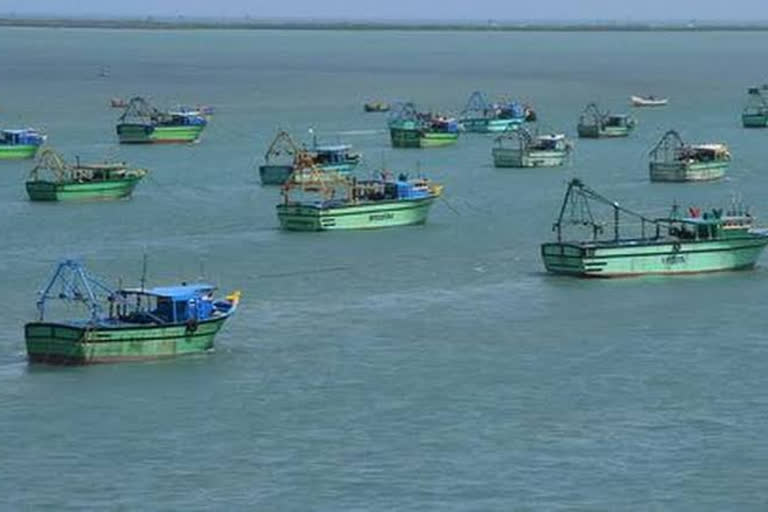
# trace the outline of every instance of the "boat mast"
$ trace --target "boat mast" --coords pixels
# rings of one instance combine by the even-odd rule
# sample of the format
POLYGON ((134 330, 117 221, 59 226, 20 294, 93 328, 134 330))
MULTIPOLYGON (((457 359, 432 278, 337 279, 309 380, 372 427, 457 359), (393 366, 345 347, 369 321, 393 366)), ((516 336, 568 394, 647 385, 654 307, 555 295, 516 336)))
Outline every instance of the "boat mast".
POLYGON ((301 150, 298 144, 296 143, 288 132, 284 130, 280 130, 269 146, 265 156, 265 162, 269 164, 271 158, 279 156, 284 153, 294 158, 298 155, 301 150))
POLYGON ((580 206, 581 218, 572 221, 572 223, 591 226, 593 231, 593 237, 596 241, 598 234, 602 232, 602 226, 596 222, 589 206, 590 200, 605 204, 613 209, 614 237, 616 241, 620 240, 620 217, 621 213, 640 219, 643 238, 645 237, 645 223, 650 223, 656 226, 656 238, 660 235, 659 221, 648 218, 640 214, 622 207, 619 203, 606 198, 588 187, 577 177, 570 181, 556 222, 553 226, 553 230, 557 231, 557 241, 562 243, 562 228, 567 208, 570 204, 573 213, 578 205, 580 206))
POLYGON ((96 296, 96 290, 106 294, 109 300, 115 300, 116 295, 112 290, 97 280, 79 263, 73 260, 65 260, 59 263, 50 281, 41 293, 37 303, 40 321, 44 321, 45 313, 45 307, 47 300, 52 299, 65 300, 84 303, 90 312, 90 322, 96 322, 103 316, 102 309, 96 296), (54 291, 58 283, 59 289, 54 291))

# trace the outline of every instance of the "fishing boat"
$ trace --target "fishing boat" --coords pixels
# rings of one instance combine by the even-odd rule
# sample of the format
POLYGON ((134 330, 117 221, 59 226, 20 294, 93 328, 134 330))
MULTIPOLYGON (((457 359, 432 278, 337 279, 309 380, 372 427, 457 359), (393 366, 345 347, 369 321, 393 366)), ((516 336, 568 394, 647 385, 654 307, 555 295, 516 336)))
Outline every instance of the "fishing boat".
POLYGON ((0 160, 21 159, 33 158, 36 154, 40 147, 46 140, 46 136, 33 129, 5 129, 0 132, 0 160))
POLYGON ((488 101, 484 93, 475 90, 470 97, 459 117, 459 122, 464 131, 479 133, 491 133, 502 132, 517 128, 525 122, 528 115, 524 106, 517 102, 503 101, 492 103, 488 101))
POLYGON ((501 135, 496 138, 496 146, 491 150, 495 167, 506 168, 553 167, 562 166, 569 156, 572 146, 563 134, 549 134, 543 135, 533 134, 525 128, 520 128, 501 135))
POLYGON ((748 89, 748 98, 747 103, 742 113, 742 123, 744 128, 763 128, 768 126, 768 101, 765 94, 768 93, 768 86, 759 87, 761 88, 756 87, 748 89))
POLYGON ((768 230, 754 229, 753 224, 754 219, 746 208, 734 202, 725 213, 720 209, 703 212, 700 208, 692 207, 685 214, 675 205, 668 217, 652 219, 623 207, 617 202, 604 197, 583 184, 580 180, 574 179, 569 183, 558 218, 553 227, 557 234, 557 241, 541 244, 541 256, 548 272, 583 277, 626 277, 656 274, 663 275, 685 274, 747 269, 752 268, 768 242, 768 230), (612 236, 603 236, 606 223, 593 216, 607 210, 612 220, 612 236), (565 239, 563 233, 566 226, 587 231, 575 239, 565 239), (635 231, 628 236, 622 233, 621 215, 630 218, 635 231))
POLYGON ((109 162, 90 164, 82 164, 78 161, 74 164, 67 163, 51 147, 41 151, 38 163, 30 173, 26 188, 30 201, 54 201, 116 199, 130 196, 135 187, 147 174, 148 170, 129 168, 126 163, 109 162))
POLYGON ((146 360, 201 353, 213 349, 215 336, 236 310, 240 299, 240 292, 235 292, 222 299, 215 299, 216 286, 207 283, 185 284, 145 289, 143 277, 141 287, 112 289, 94 276, 80 263, 73 260, 65 260, 58 264, 52 277, 41 293, 37 305, 40 318, 25 325, 25 339, 29 361, 35 363, 66 364, 88 364, 146 360), (46 320, 47 306, 56 299, 84 307, 89 313, 86 318, 50 321, 46 320))
POLYGON ((119 119, 116 129, 120 143, 186 143, 197 142, 207 124, 207 120, 196 110, 185 110, 162 112, 153 107, 143 97, 134 97, 129 102, 119 119))
POLYGON ((277 215, 282 229, 293 231, 315 231, 368 229, 421 224, 426 222, 430 208, 442 192, 442 186, 423 178, 410 179, 403 173, 395 179, 386 173, 375 179, 360 180, 335 173, 325 173, 319 170, 309 160, 298 165, 295 173, 300 175, 299 179, 290 178, 282 188, 283 202, 277 205, 277 215))
POLYGON ((352 151, 352 145, 344 144, 319 144, 313 132, 313 147, 309 150, 297 144, 288 132, 280 131, 270 145, 265 155, 265 164, 259 167, 259 171, 262 185, 281 185, 287 181, 293 172, 295 161, 300 155, 304 158, 308 158, 322 171, 343 173, 347 174, 356 168, 362 158, 362 154, 352 151))
POLYGON ((625 114, 617 115, 612 115, 607 112, 603 114, 595 103, 590 103, 581 114, 577 128, 578 136, 582 138, 593 138, 624 137, 629 135, 634 128, 636 123, 634 119, 630 116, 625 114))
POLYGON ((672 182, 703 181, 714 180, 723 177, 729 165, 731 156, 725 144, 686 144, 675 130, 670 130, 660 140, 650 153, 651 160, 649 165, 650 181, 672 182))
POLYGON ((395 110, 388 123, 389 127, 392 146, 400 148, 425 148, 445 146, 455 144, 459 138, 460 130, 459 124, 455 119, 442 115, 418 112, 413 103, 405 103, 395 110))
POLYGON ((657 98, 653 95, 645 96, 638 96, 634 95, 630 97, 630 102, 632 106, 637 107, 655 107, 666 106, 668 103, 668 98, 657 98))
POLYGON ((388 112, 391 108, 390 104, 386 102, 380 101, 371 101, 364 104, 364 111, 369 113, 378 112, 388 112))

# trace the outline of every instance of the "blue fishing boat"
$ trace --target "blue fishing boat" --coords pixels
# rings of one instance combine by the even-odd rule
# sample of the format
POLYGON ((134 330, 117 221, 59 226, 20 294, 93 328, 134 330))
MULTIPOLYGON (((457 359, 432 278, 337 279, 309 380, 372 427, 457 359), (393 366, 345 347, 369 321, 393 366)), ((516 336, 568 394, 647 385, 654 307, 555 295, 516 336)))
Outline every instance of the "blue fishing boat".
POLYGON ((0 160, 5 159, 22 159, 33 158, 42 144, 46 141, 46 136, 33 129, 7 129, 0 132, 0 160))
POLYGON ((144 277, 140 288, 112 289, 87 271, 83 265, 73 260, 65 260, 59 264, 37 302, 38 320, 25 324, 25 339, 29 361, 56 364, 88 364, 153 359, 205 352, 212 349, 215 336, 229 317, 236 311, 241 292, 235 292, 222 299, 214 299, 216 287, 206 283, 201 283, 151 288, 144 288, 144 277), (71 320, 46 320, 48 302, 58 300, 84 307, 89 313, 87 317, 71 320))
POLYGON ((362 154, 352 151, 352 146, 348 144, 338 144, 332 145, 318 144, 313 131, 313 145, 311 149, 307 149, 302 145, 297 144, 287 131, 280 131, 270 145, 265 155, 265 163, 259 167, 259 171, 262 185, 283 185, 296 168, 296 163, 299 159, 303 161, 309 159, 314 166, 321 171, 348 174, 361 162, 362 154))

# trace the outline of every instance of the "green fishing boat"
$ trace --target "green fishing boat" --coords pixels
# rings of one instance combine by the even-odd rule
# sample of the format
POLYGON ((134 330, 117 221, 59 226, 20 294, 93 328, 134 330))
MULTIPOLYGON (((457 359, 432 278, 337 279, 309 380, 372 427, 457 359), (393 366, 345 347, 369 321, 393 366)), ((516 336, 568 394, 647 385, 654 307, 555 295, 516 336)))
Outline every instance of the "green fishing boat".
POLYGON ((113 290, 94 277, 78 262, 67 260, 60 263, 37 303, 39 320, 25 324, 25 339, 29 362, 56 364, 85 364, 148 360, 210 351, 214 345, 214 337, 237 308, 240 295, 237 291, 223 299, 214 299, 215 286, 206 283, 152 288, 141 288, 113 290), (75 320, 49 321, 45 319, 47 304, 56 299, 84 306, 90 313, 88 318, 75 320))
POLYGON ((425 223, 434 200, 442 194, 442 186, 422 178, 410 179, 402 173, 396 180, 386 174, 377 179, 359 180, 334 173, 325 173, 315 168, 305 169, 297 168, 296 173, 302 176, 298 179, 290 178, 283 187, 283 202, 277 205, 277 215, 282 229, 294 231, 314 231, 368 229, 420 224, 425 223), (301 193, 299 198, 294 196, 301 193))
POLYGON ((418 112, 412 103, 405 103, 395 110, 388 123, 392 146, 399 148, 431 148, 451 145, 457 142, 460 131, 459 123, 454 119, 445 116, 418 112))
POLYGON ((153 107, 143 97, 134 97, 129 102, 123 113, 119 118, 116 130, 120 143, 188 143, 197 142, 207 124, 206 118, 198 111, 183 110, 167 112, 162 112, 153 107))
POLYGON ((496 138, 496 145, 492 150, 492 155, 495 167, 502 168, 558 167, 565 163, 573 147, 563 134, 534 135, 525 128, 518 128, 496 138))
POLYGON ((765 96, 768 91, 768 84, 761 87, 757 87, 748 89, 748 98, 747 103, 742 113, 742 123, 744 128, 765 128, 768 124, 768 101, 765 96))
POLYGON ((513 130, 521 126, 527 119, 530 109, 515 101, 500 101, 493 103, 489 102, 483 92, 475 90, 470 97, 460 115, 459 120, 460 125, 466 132, 483 133, 495 133, 513 130))
POLYGON ((590 103, 581 114, 577 128, 578 136, 582 138, 602 138, 625 137, 629 135, 633 130, 636 124, 636 120, 627 114, 613 115, 608 112, 602 113, 596 103, 590 103))
POLYGON ((135 187, 149 172, 144 169, 131 169, 124 163, 113 163, 81 164, 78 160, 77 164, 68 164, 53 150, 49 148, 41 152, 38 164, 32 170, 25 186, 30 199, 34 201, 60 201, 117 199, 130 196, 135 187))
POLYGON ((651 161, 649 165, 650 180, 665 182, 707 181, 719 179, 723 177, 729 165, 731 157, 726 144, 699 144, 691 145, 684 142, 676 131, 670 130, 662 138, 650 153, 651 161))
POLYGON ((686 274, 746 269, 752 268, 768 242, 768 231, 753 228, 753 218, 742 205, 732 204, 726 213, 718 209, 702 213, 701 209, 692 207, 684 217, 674 205, 670 217, 651 219, 627 209, 587 187, 577 178, 569 183, 556 223, 552 226, 557 235, 557 242, 541 244, 541 256, 548 272, 583 277, 624 277, 656 274, 663 275, 686 274), (602 238, 605 223, 597 221, 593 214, 598 210, 592 202, 612 211, 613 237, 602 238), (588 230, 587 238, 567 240, 562 236, 566 225, 588 230), (629 216, 639 231, 628 237, 621 234, 620 215, 629 216))
POLYGON ((13 160, 33 158, 46 139, 46 136, 32 129, 7 129, 0 132, 0 160, 13 160))

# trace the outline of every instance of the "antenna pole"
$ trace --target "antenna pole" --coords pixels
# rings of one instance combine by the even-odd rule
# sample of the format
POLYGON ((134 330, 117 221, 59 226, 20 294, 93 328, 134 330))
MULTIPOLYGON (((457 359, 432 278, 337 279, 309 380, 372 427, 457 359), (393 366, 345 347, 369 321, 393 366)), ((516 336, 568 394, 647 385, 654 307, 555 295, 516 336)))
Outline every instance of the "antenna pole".
POLYGON ((146 250, 143 254, 142 274, 140 283, 141 285, 141 291, 143 292, 145 291, 145 287, 147 268, 147 255, 146 250))

